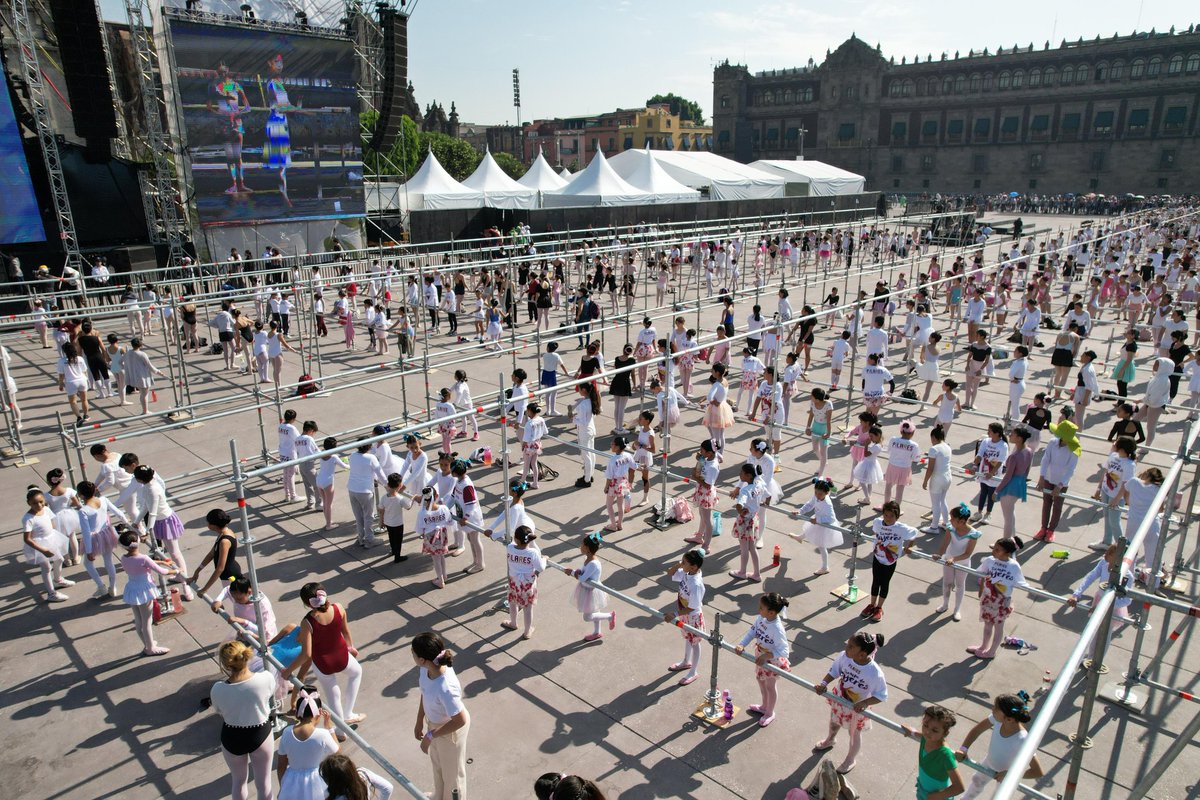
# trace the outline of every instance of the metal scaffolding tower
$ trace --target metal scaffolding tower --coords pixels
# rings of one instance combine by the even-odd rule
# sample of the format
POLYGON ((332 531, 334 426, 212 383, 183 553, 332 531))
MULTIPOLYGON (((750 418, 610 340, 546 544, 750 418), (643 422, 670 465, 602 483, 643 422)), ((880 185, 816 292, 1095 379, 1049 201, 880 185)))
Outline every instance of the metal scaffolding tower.
POLYGON ((143 200, 151 242, 168 245, 168 269, 176 268, 184 254, 181 202, 177 181, 176 165, 172 158, 179 154, 177 144, 164 129, 165 102, 161 90, 161 67, 154 42, 152 28, 146 24, 142 13, 147 0, 125 0, 136 65, 136 70, 142 105, 143 132, 145 156, 151 163, 149 174, 140 180, 143 191, 143 200))
POLYGON ((27 0, 11 0, 14 33, 18 50, 22 78, 27 86, 41 151, 48 177, 55 217, 65 256, 65 265, 82 272, 82 260, 67 191, 56 134, 52 128, 44 91, 42 73, 37 54, 37 45, 30 20, 27 0))

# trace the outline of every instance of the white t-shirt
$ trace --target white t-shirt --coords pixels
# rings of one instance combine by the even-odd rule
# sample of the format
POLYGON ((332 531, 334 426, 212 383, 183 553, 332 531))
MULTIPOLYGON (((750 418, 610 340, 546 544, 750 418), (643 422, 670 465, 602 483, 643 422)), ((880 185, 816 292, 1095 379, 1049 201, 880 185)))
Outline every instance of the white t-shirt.
POLYGON ((985 584, 989 582, 999 594, 1006 595, 1011 599, 1011 587, 1027 585, 1020 567, 1015 559, 1009 558, 1006 562, 991 556, 984 558, 979 567, 979 571, 985 584))
POLYGON ((632 456, 627 452, 622 452, 611 457, 605 469, 605 476, 606 480, 618 480, 622 478, 628 478, 629 471, 635 469, 636 464, 632 456))
POLYGON ((775 620, 771 621, 760 615, 756 619, 749 630, 742 639, 740 643, 743 648, 753 640, 764 649, 770 651, 774 658, 787 658, 790 653, 790 647, 782 620, 777 616, 775 620))
POLYGON ((920 448, 913 440, 900 437, 893 437, 889 442, 889 466, 909 469, 920 454, 920 448))
POLYGON ((279 424, 278 430, 279 440, 279 453, 281 458, 288 460, 295 458, 296 454, 296 440, 300 434, 299 430, 292 424, 288 423, 279 424))
POLYGON ((701 573, 689 574, 679 568, 672 576, 672 580, 678 583, 677 596, 679 610, 687 609, 689 613, 701 611, 704 597, 706 591, 701 573))
POLYGON ((382 520, 383 525, 390 527, 399 527, 404 525, 403 511, 411 507, 411 501, 399 494, 395 495, 388 494, 381 498, 380 505, 383 511, 382 520))
POLYGON ((547 566, 539 548, 534 544, 530 543, 524 548, 519 548, 515 543, 511 543, 506 547, 507 555, 508 575, 516 584, 528 583, 533 580, 535 574, 544 571, 547 566))
POLYGON ((828 674, 841 681, 842 694, 853 703, 868 698, 875 698, 884 702, 889 694, 885 676, 882 670, 873 659, 866 664, 859 664, 843 652, 835 660, 828 674))
POLYGON ((430 678, 425 668, 419 668, 419 686, 424 714, 431 727, 438 727, 448 722, 452 717, 465 710, 462 700, 462 691, 460 682, 452 667, 445 667, 439 677, 430 678))
POLYGON ((1002 440, 994 442, 988 437, 981 439, 977 454, 980 460, 976 478, 979 482, 995 487, 1000 485, 1003 468, 1008 456, 1008 444, 1002 440))
POLYGON ((1122 488, 1134 475, 1135 465, 1133 460, 1113 452, 1109 454, 1104 464, 1104 473, 1100 482, 1100 490, 1105 498, 1110 499, 1118 495, 1122 488))
POLYGON ((944 442, 940 442, 930 448, 928 456, 931 463, 931 467, 936 469, 931 478, 931 482, 936 481, 944 486, 949 484, 951 480, 951 467, 952 449, 944 442))
POLYGON ((885 524, 882 518, 877 518, 872 525, 872 530, 875 537, 874 555, 876 560, 885 565, 893 564, 899 559, 905 543, 914 540, 919 532, 914 528, 903 523, 897 522, 891 525, 885 524))

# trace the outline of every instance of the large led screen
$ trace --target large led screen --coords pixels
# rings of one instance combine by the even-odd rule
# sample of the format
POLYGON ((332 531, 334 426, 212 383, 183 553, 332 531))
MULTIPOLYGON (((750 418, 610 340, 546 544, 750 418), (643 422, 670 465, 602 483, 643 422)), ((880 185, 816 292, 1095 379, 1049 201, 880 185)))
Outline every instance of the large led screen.
POLYGON ((8 244, 45 241, 46 236, 38 206, 21 137, 15 117, 11 99, 6 81, 0 78, 0 199, 0 244, 8 244))
POLYGON ((176 19, 171 22, 177 95, 181 105, 195 201, 202 226, 362 216, 365 212, 362 159, 353 44, 347 40, 260 29, 228 27, 176 19))

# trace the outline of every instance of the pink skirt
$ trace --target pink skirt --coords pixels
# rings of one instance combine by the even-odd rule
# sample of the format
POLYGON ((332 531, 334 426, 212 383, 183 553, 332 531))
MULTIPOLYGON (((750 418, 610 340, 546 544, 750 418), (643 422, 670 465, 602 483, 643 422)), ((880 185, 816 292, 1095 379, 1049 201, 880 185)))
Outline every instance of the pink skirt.
POLYGON ((899 486, 907 486, 912 484, 912 472, 911 467, 904 467, 889 465, 884 476, 884 483, 899 486))
POLYGON ((507 598, 510 604, 519 607, 526 607, 534 605, 537 600, 537 582, 536 578, 528 582, 517 583, 510 577, 508 583, 508 589, 507 598))
POLYGON ((607 595, 603 592, 591 588, 578 582, 572 596, 574 604, 579 612, 586 615, 599 611, 607 606, 607 595))
POLYGON ((628 479, 623 477, 610 481, 606 481, 606 485, 604 491, 605 495, 612 495, 623 496, 629 494, 631 489, 628 479))
POLYGON ((452 435, 457 432, 457 430, 453 422, 445 422, 439 424, 437 427, 438 432, 442 434, 448 434, 452 435))
POLYGON ((725 402, 719 403, 710 403, 705 411, 704 422, 705 427, 720 430, 724 430, 733 426, 734 422, 734 417, 730 406, 725 402))
POLYGON ((640 361, 648 359, 652 353, 651 346, 641 343, 636 346, 633 354, 636 361, 640 361))
POLYGON ((522 442, 522 453, 527 454, 532 453, 539 454, 543 451, 543 447, 540 441, 536 442, 522 442))
MULTIPOLYGON (((758 680, 769 679, 777 679, 779 675, 762 667, 756 666, 756 677, 758 680)), ((766 663, 772 664, 786 671, 790 671, 790 665, 789 660, 785 657, 771 659, 766 663)), ((759 645, 757 652, 760 654, 766 651, 759 645)))
POLYGON ((710 510, 716 507, 718 503, 718 494, 714 486, 697 485, 697 486, 691 497, 692 501, 701 508, 710 510))
POLYGON ((438 527, 424 534, 422 538, 422 553, 426 555, 445 555, 449 552, 447 529, 444 527, 438 527))
MULTIPOLYGON (((706 631, 705 622, 702 610, 680 615, 678 618, 683 623, 706 631)), ((680 629, 683 637, 688 644, 695 644, 707 640, 696 634, 684 629, 680 629)))
POLYGON ((732 535, 736 540, 753 542, 757 540, 758 536, 758 514, 740 513, 734 523, 732 535))
POLYGON ((96 556, 114 552, 118 544, 118 537, 112 524, 106 524, 103 528, 93 533, 91 539, 91 550, 84 555, 96 556))
POLYGON ((866 454, 865 448, 863 445, 855 444, 851 447, 850 453, 853 465, 856 465, 862 461, 866 454))
POLYGON ((153 535, 155 539, 166 541, 180 539, 184 532, 184 528, 181 522, 175 513, 171 513, 166 517, 155 522, 153 529, 153 535))
MULTIPOLYGON (((870 725, 869 719, 864 715, 828 697, 825 701, 830 705, 832 722, 840 727, 851 727, 860 731, 867 729, 870 725)), ((845 697, 844 693, 839 686, 838 695, 845 697)))
POLYGON ((1009 597, 996 591, 985 584, 980 601, 980 621, 991 624, 1003 623, 1012 613, 1013 607, 1009 597))

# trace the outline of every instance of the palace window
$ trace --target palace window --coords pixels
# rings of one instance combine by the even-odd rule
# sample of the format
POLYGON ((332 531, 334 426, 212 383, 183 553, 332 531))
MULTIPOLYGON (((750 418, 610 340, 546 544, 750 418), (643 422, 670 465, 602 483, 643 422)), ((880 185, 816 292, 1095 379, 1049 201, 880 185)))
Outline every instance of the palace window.
POLYGON ((947 137, 949 141, 957 142, 962 140, 964 129, 964 121, 961 119, 950 119, 947 125, 947 137))
POLYGON ((1186 123, 1187 109, 1185 106, 1173 106, 1167 108, 1164 118, 1163 125, 1163 129, 1164 133, 1173 134, 1183 134, 1186 123))
POLYGON ((979 92, 982 88, 982 76, 977 73, 971 75, 969 81, 969 88, 971 92, 979 92))
POLYGON ((983 91, 992 91, 994 83, 994 78, 993 74, 989 72, 984 75, 983 80, 983 91))
POLYGON ((1060 127, 1060 138, 1064 140, 1073 140, 1077 138, 1081 123, 1081 114, 1077 113, 1067 113, 1063 115, 1060 127))
POLYGON ((1055 86, 1057 74, 1054 67, 1048 67, 1044 70, 1043 77, 1043 85, 1047 87, 1055 86))
POLYGON ((909 79, 905 79, 902 84, 901 91, 901 95, 904 97, 909 97, 913 95, 914 87, 913 81, 909 79))
POLYGON ((999 74, 998 83, 998 88, 1001 90, 1009 89, 1011 85, 1011 73, 1004 71, 999 74))
POLYGON ((855 123, 843 123, 839 125, 838 136, 838 140, 844 142, 853 141, 856 137, 856 127, 855 123))
POLYGON ((1001 141, 1016 141, 1020 125, 1020 118, 1017 116, 1009 116, 1003 118, 1000 129, 1001 141))
POLYGON ((938 125, 937 120, 925 120, 922 124, 921 134, 923 142, 929 143, 936 141, 938 125))
POLYGON ((793 90, 789 88, 784 90, 783 95, 783 103, 790 106, 794 101, 794 95, 793 90))
POLYGON ((1029 169, 1032 171, 1038 171, 1044 168, 1044 155, 1040 153, 1032 153, 1029 157, 1029 169))
POLYGON ((1109 75, 1109 69, 1107 64, 1103 62, 1096 65, 1096 81, 1098 82, 1106 80, 1109 75))
POLYGON ((1063 68, 1060 80, 1060 84, 1064 86, 1071 85, 1074 81, 1074 69, 1070 65, 1063 68))
POLYGON ((1162 71, 1163 59, 1159 56, 1155 56, 1150 59, 1147 68, 1147 76, 1151 78, 1159 77, 1162 71))
POLYGON ((1095 114, 1093 121, 1093 131, 1095 135, 1100 136, 1108 135, 1112 133, 1114 116, 1114 111, 1100 111, 1095 114))
POLYGON ((954 93, 960 94, 964 92, 966 87, 966 75, 959 75, 955 77, 954 88, 954 93))
POLYGON ((1031 138, 1038 140, 1045 140, 1049 134, 1049 122, 1050 118, 1048 114, 1033 115, 1030 125, 1031 138))
POLYGON ((987 156, 984 154, 974 154, 972 157, 972 171, 976 173, 985 173, 987 170, 987 156))
POLYGON ((1019 89, 1024 87, 1024 72, 1021 70, 1017 70, 1013 72, 1012 81, 1012 89, 1019 89))
POLYGON ((951 77, 947 77, 943 79, 941 93, 944 95, 952 93, 953 89, 953 81, 951 77))
POLYGON ((973 132, 973 138, 975 142, 986 141, 989 139, 991 119, 987 117, 975 118, 973 132))
POLYGON ((1161 151, 1160 156, 1159 169, 1170 169, 1174 168, 1176 159, 1176 152, 1172 149, 1165 149, 1161 151))
POLYGON ((1127 134, 1133 136, 1140 136, 1146 134, 1148 126, 1150 113, 1148 109, 1133 109, 1129 115, 1127 134))
POLYGON ((729 108, 730 104, 730 99, 727 95, 720 97, 720 108, 729 108))
POLYGON ((1041 84, 1042 74, 1040 69, 1032 69, 1029 74, 1029 79, 1028 84, 1030 88, 1038 88, 1041 84))
POLYGON ((921 162, 921 169, 925 172, 930 172, 934 170, 934 157, 932 154, 922 155, 921 162))
POLYGON ((1109 70, 1109 79, 1113 81, 1118 81, 1124 79, 1124 70, 1125 66, 1123 61, 1117 60, 1119 61, 1114 61, 1109 70))
POLYGON ((1168 75, 1176 75, 1183 71, 1183 55, 1178 55, 1173 56, 1168 63, 1168 70, 1167 68, 1168 75))
POLYGON ((891 157, 891 171, 896 173, 903 172, 904 168, 904 157, 901 155, 896 155, 891 157))
POLYGON ((894 143, 904 143, 907 136, 907 123, 904 121, 892 121, 891 141, 894 143))
POLYGON ((814 93, 812 88, 805 88, 802 92, 801 97, 801 101, 806 103, 813 101, 814 93))
POLYGON ((1130 70, 1130 77, 1133 79, 1141 79, 1145 74, 1146 65, 1144 59, 1137 59, 1132 62, 1130 70))
POLYGON ((899 97, 901 90, 901 81, 892 81, 889 85, 889 97, 899 97))
POLYGON ((1076 68, 1075 81, 1078 84, 1087 83, 1089 70, 1087 65, 1080 65, 1076 68))
POLYGON ((1200 71, 1200 54, 1194 53, 1188 56, 1184 70, 1186 74, 1194 74, 1200 71))

